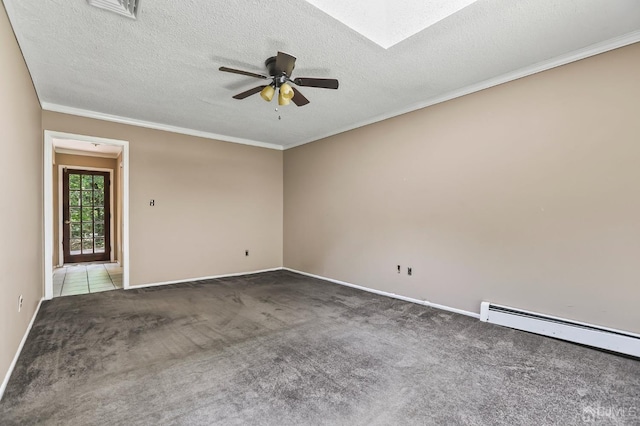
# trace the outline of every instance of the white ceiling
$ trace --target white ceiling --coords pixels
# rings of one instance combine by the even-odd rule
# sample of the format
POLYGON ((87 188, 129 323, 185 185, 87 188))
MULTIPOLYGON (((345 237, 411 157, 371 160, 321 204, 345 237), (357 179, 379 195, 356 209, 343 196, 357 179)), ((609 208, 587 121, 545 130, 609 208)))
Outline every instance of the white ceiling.
MULTIPOLYGON (((242 0, 232 1, 194 0, 142 0, 137 21, 91 6, 84 0, 3 0, 44 108, 276 148, 298 145, 597 53, 640 40, 640 0, 479 0, 389 48, 384 48, 304 0, 242 0), (312 102, 305 107, 287 106, 276 112, 277 102, 265 103, 258 94, 238 102, 232 95, 262 84, 264 80, 217 71, 222 65, 264 74, 263 61, 280 50, 298 57, 293 77, 338 77, 341 86, 337 91, 314 88, 299 89, 312 102)), ((407 14, 402 1, 395 1, 398 14, 407 14)))
POLYGON ((114 145, 97 143, 93 143, 75 140, 63 139, 53 139, 53 145, 55 152, 62 153, 67 153, 79 155, 99 156, 100 157, 117 158, 122 150, 122 147, 118 145, 114 145))

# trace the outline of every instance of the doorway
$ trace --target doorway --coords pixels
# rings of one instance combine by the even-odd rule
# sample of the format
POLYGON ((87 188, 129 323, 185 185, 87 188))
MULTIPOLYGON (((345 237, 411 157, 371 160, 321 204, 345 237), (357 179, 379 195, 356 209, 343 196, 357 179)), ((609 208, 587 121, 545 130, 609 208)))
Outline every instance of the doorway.
POLYGON ((111 172, 78 170, 63 168, 63 239, 62 243, 64 264, 81 262, 104 261, 110 260, 111 252, 110 224, 111 220, 110 198, 111 172))
POLYGON ((62 277, 67 294, 71 284, 82 286, 78 283, 82 268, 89 279, 90 292, 109 289, 108 288, 129 288, 129 153, 127 141, 50 131, 44 131, 44 231, 45 236, 44 255, 44 267, 45 299, 61 295, 60 286, 62 277))

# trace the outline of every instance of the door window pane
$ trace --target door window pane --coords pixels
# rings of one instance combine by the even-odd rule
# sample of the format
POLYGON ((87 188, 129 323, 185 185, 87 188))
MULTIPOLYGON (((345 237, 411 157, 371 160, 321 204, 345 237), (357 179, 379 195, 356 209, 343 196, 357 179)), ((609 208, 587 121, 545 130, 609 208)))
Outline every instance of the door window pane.
POLYGON ((93 206, 93 200, 92 191, 82 191, 82 206, 93 206))
POLYGON ((93 209, 90 207, 83 207, 82 210, 82 221, 85 222, 89 222, 93 221, 93 209))
POLYGON ((70 218, 71 222, 80 222, 81 220, 81 209, 79 208, 70 208, 70 218))
POLYGON ((80 206, 80 191, 70 191, 69 196, 69 205, 72 206, 80 206))
POLYGON ((93 239, 83 239, 82 242, 82 253, 85 254, 93 253, 93 239))
POLYGON ((102 191, 104 188, 104 176, 94 176, 94 189, 97 190, 102 191))
POLYGON ((70 225, 71 229, 71 238, 81 238, 81 226, 79 223, 75 223, 70 225))
POLYGON ((93 176, 91 175, 83 175, 82 178, 82 189, 86 190, 90 190, 93 189, 93 176))
POLYGON ((104 191, 96 191, 94 194, 94 205, 97 206, 104 206, 104 191))
POLYGON ((80 189, 80 175, 76 174, 69 174, 69 185, 70 189, 80 189))
POLYGON ((70 242, 70 250, 72 255, 81 253, 81 240, 79 239, 71 239, 70 242))
POLYGON ((95 252, 98 253, 104 253, 105 249, 105 239, 103 238, 96 238, 95 241, 95 252))
POLYGON ((93 225, 92 221, 87 223, 83 223, 82 226, 82 237, 85 238, 92 238, 93 236, 93 225))
POLYGON ((94 210, 94 220, 97 221, 104 221, 104 208, 100 207, 96 207, 94 210))
POLYGON ((102 222, 96 222, 94 228, 94 233, 96 237, 101 237, 105 236, 104 231, 104 223, 102 222))

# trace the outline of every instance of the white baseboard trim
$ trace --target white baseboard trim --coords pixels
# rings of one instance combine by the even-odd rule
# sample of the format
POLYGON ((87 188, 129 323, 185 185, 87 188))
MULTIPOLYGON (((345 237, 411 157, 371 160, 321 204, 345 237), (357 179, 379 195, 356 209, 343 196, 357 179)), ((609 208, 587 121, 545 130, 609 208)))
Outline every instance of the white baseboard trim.
POLYGON ((42 303, 46 299, 41 298, 37 306, 29 324, 21 341, 14 357, 5 376, 1 386, 0 387, 0 402, 4 395, 5 390, 7 386, 12 373, 18 360, 24 345, 34 323, 42 303))
POLYGON ((330 278, 309 273, 285 267, 281 269, 311 277, 327 281, 337 284, 357 289, 376 294, 401 300, 430 307, 471 317, 478 319, 480 318, 480 314, 455 308, 430 302, 429 301, 412 298, 388 292, 378 290, 330 278))
POLYGON ((267 272, 282 270, 282 266, 274 268, 245 272, 225 274, 210 276, 175 280, 162 282, 150 283, 132 286, 130 285, 127 290, 143 288, 161 286, 175 284, 185 283, 189 282, 221 278, 248 275, 260 273, 267 272))

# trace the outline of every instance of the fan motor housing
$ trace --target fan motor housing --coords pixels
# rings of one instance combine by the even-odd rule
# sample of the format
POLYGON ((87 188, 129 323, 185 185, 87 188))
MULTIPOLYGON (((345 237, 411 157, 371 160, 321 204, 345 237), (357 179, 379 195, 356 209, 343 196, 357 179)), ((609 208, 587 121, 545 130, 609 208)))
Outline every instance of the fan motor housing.
POLYGON ((270 76, 274 76, 278 73, 277 72, 275 68, 276 62, 276 57, 275 56, 268 58, 265 62, 265 67, 266 67, 268 71, 270 76))
POLYGON ((288 80, 288 77, 284 71, 280 71, 276 69, 276 57, 274 56, 269 58, 265 62, 265 66, 267 69, 270 76, 273 77, 273 83, 275 87, 279 87, 288 80))

